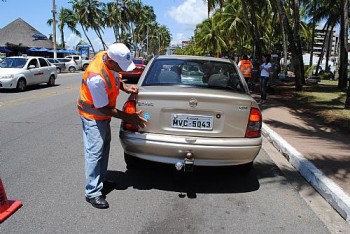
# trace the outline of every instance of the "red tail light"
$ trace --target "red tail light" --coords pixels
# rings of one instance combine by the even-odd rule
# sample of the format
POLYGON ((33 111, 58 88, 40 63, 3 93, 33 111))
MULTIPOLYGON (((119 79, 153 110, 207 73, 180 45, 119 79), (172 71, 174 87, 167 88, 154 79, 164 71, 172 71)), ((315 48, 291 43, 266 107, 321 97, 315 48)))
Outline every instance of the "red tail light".
POLYGON ((260 110, 256 108, 251 108, 250 113, 249 119, 246 131, 245 137, 248 138, 253 138, 260 137, 261 135, 262 120, 262 116, 260 110))
MULTIPOLYGON (((136 101, 132 100, 130 100, 125 103, 123 107, 123 110, 125 113, 132 114, 136 112, 136 101)), ((123 120, 121 124, 123 128, 130 131, 134 131, 134 132, 138 131, 138 128, 135 126, 131 124, 124 121, 123 120)))

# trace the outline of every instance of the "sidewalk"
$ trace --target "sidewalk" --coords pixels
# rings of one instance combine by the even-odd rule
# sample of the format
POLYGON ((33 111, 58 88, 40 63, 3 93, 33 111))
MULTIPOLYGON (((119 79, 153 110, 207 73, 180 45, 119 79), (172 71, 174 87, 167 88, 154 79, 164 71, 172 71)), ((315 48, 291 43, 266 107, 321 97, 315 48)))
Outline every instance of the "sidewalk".
POLYGON ((288 160, 301 174, 340 214, 347 222, 350 222, 350 133, 347 135, 338 133, 331 129, 323 127, 321 123, 317 123, 314 119, 309 118, 304 115, 286 107, 275 99, 274 95, 269 95, 267 103, 260 106, 262 111, 263 119, 263 134, 288 160))

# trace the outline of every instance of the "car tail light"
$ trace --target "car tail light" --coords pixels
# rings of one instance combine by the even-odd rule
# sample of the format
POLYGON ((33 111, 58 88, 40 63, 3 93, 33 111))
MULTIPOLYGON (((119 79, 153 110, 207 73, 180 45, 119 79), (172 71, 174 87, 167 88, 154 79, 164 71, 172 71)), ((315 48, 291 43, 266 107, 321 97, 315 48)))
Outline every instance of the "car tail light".
MULTIPOLYGON (((130 100, 126 102, 123 107, 123 111, 128 114, 132 114, 136 112, 136 101, 134 100, 130 100)), ((135 126, 131 124, 124 121, 123 120, 121 124, 123 128, 130 131, 134 131, 134 132, 138 131, 138 127, 135 126)))
POLYGON ((260 137, 261 135, 262 120, 262 116, 260 110, 256 108, 251 108, 250 112, 249 119, 246 131, 245 137, 248 138, 253 138, 260 137))

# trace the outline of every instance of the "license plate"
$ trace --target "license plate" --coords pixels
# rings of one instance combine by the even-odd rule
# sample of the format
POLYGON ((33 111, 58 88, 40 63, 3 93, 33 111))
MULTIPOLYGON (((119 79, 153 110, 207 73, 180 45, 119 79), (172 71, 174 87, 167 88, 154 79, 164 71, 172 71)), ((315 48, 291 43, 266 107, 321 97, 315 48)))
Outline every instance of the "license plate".
POLYGON ((171 126, 174 128, 188 129, 207 130, 212 130, 213 128, 213 120, 212 116, 198 116, 192 115, 176 114, 172 114, 171 119, 171 126))

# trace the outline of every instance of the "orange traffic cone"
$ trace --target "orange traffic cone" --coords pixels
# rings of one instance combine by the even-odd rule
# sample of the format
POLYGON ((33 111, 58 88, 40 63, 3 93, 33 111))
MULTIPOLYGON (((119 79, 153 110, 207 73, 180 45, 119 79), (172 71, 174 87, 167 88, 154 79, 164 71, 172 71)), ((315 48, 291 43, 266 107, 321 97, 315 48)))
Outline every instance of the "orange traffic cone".
POLYGON ((6 194, 1 178, 0 179, 0 223, 1 223, 11 215, 18 209, 22 206, 22 203, 19 201, 9 201, 7 198, 6 194))

